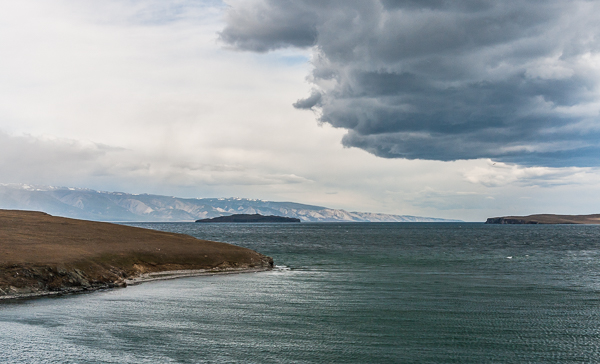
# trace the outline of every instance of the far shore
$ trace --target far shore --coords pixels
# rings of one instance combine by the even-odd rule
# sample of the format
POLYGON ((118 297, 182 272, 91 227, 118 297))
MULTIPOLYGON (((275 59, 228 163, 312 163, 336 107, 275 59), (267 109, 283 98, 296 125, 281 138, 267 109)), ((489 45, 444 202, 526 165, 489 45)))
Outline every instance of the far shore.
POLYGON ((535 214, 537 215, 519 216, 509 216, 488 218, 485 224, 578 224, 593 225, 600 224, 600 214, 584 215, 567 215, 545 214, 535 214))

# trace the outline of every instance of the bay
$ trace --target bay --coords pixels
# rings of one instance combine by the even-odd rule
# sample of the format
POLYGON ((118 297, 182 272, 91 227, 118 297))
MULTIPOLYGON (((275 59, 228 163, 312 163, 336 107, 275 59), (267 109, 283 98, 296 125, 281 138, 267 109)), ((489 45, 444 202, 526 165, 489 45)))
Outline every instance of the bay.
POLYGON ((261 273, 189 278, 148 283, 123 289, 0 304, 0 362, 15 363, 493 363, 600 363, 600 226, 512 226, 465 223, 344 223, 244 224, 143 223, 130 225, 188 234, 204 239, 223 241, 250 248, 273 257, 278 269, 261 273))

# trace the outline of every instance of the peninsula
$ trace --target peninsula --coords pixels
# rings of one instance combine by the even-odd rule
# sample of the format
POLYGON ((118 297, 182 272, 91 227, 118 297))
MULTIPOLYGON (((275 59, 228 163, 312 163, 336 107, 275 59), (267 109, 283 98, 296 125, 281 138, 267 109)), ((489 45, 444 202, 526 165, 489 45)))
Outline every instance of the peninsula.
POLYGON ((252 250, 228 244, 197 239, 187 235, 163 232, 115 224, 56 217, 41 212, 8 210, 0 210, 0 299, 31 297, 69 293, 125 286, 150 280, 174 278, 185 276, 267 270, 273 268, 273 260, 252 250))
POLYGON ((206 219, 195 220, 196 222, 203 223, 287 223, 291 222, 298 223, 302 220, 295 218, 291 218, 273 215, 265 216, 258 214, 233 214, 235 215, 224 216, 206 219))
POLYGON ((565 215, 543 214, 537 214, 539 215, 519 216, 509 216, 488 218, 485 224, 600 224, 600 214, 586 215, 565 215))

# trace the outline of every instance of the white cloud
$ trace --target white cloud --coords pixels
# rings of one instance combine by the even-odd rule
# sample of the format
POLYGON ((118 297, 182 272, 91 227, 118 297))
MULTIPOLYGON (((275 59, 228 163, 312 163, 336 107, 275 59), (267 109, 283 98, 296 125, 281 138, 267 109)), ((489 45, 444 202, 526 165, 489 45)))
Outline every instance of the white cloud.
POLYGON ((539 186, 548 187, 558 185, 591 184, 600 183, 600 173, 597 169, 572 167, 564 168, 536 167, 526 167, 512 164, 508 164, 487 160, 486 165, 479 165, 468 169, 463 172, 466 180, 472 183, 479 184, 488 187, 497 187, 510 185, 527 186, 539 186))
POLYGON ((578 195, 598 196, 598 172, 593 169, 527 169, 507 165, 502 170, 484 160, 443 162, 380 159, 357 148, 345 148, 339 143, 346 131, 315 123, 313 112, 296 109, 291 105, 313 89, 304 77, 310 70, 308 51, 282 50, 266 54, 250 54, 223 49, 217 42, 217 33, 222 27, 223 4, 219 2, 175 1, 32 1, 8 3, 0 15, 0 142, 0 183, 21 183, 68 186, 141 193, 156 193, 186 197, 243 197, 302 202, 350 210, 483 220, 486 216, 536 205, 521 198, 535 196, 549 205, 586 209, 599 201, 593 196, 582 202, 578 195), (507 206, 504 196, 523 203, 507 206), (579 191, 574 198, 569 191, 579 191))

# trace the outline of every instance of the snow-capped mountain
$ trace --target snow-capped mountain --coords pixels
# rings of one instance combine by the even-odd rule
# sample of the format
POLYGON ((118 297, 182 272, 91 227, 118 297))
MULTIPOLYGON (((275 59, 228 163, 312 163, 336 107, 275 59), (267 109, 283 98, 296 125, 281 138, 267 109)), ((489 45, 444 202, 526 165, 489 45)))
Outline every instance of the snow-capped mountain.
POLYGON ((19 184, 0 184, 0 209, 40 210, 53 215, 83 219, 103 221, 159 221, 163 222, 186 221, 236 214, 250 214, 273 215, 297 218, 307 222, 447 222, 455 220, 387 214, 355 212, 290 202, 277 202, 240 198, 203 198, 193 199, 156 195, 98 191, 87 189, 27 185, 19 184))

